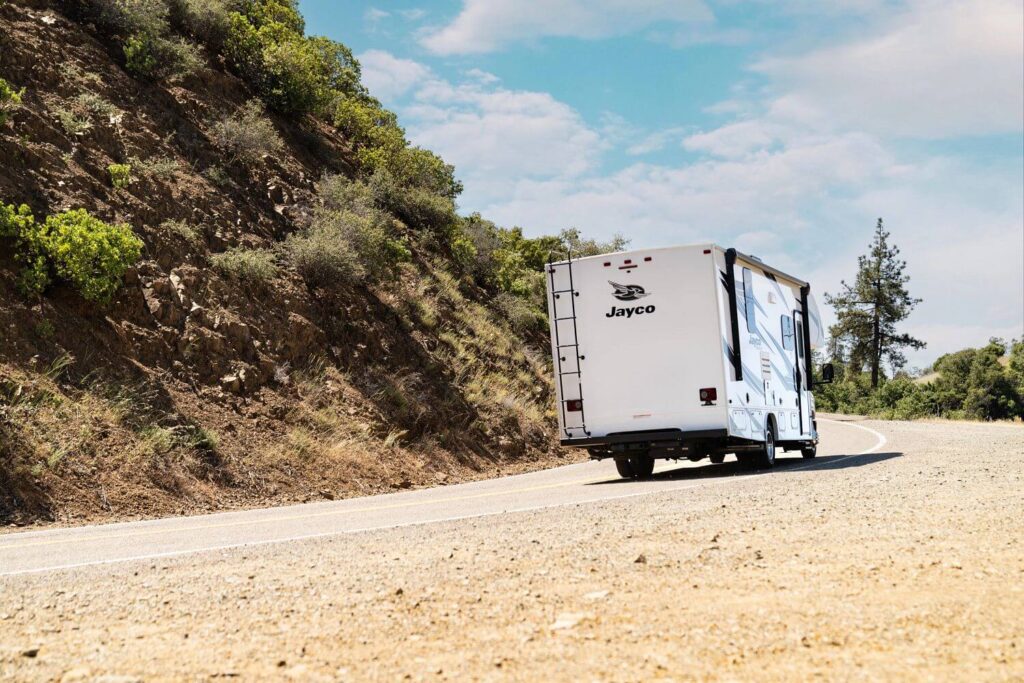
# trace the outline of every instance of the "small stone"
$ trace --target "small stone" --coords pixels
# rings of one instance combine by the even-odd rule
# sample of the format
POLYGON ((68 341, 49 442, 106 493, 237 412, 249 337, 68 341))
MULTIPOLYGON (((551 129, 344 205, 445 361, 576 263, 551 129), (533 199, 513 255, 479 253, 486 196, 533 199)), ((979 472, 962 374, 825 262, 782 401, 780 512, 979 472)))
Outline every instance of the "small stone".
POLYGON ((35 658, 39 653, 40 649, 37 647, 32 647, 34 648, 29 648, 22 651, 22 656, 29 658, 35 658))
POLYGON ((647 559, 645 555, 641 553, 642 554, 638 555, 634 561, 634 563, 639 564, 645 564, 647 563, 647 559))
POLYGON ((550 627, 551 630, 566 630, 575 627, 582 619, 584 615, 568 613, 564 613, 559 615, 555 622, 550 627))

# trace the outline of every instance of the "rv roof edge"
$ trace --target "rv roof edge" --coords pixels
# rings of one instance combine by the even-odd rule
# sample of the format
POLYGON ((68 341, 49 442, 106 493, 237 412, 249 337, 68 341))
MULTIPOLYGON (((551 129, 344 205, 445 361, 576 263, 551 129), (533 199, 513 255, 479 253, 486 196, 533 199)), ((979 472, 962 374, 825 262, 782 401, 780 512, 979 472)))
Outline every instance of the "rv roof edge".
MULTIPOLYGON (((647 249, 633 249, 626 251, 570 259, 574 263, 588 260, 624 256, 628 256, 639 253, 649 254, 667 250, 675 250, 681 248, 707 248, 716 249, 724 253, 730 250, 715 243, 706 242, 647 249)), ((771 266, 757 258, 732 248, 736 255, 736 259, 744 261, 751 266, 791 282, 801 287, 809 286, 808 282, 771 266)), ((547 265, 557 265, 567 263, 567 260, 553 262, 547 265)))
POLYGON ((810 287, 808 282, 766 264, 759 259, 735 250, 737 260, 744 260, 752 266, 760 269, 777 277, 783 278, 801 287, 810 287))

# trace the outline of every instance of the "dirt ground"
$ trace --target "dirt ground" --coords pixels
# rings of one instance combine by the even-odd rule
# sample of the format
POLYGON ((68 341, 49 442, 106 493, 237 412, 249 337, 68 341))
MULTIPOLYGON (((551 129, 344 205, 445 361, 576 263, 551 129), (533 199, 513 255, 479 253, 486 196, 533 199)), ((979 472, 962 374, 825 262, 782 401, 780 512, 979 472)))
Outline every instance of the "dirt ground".
POLYGON ((705 477, 694 488, 584 505, 168 559, 0 579, 0 677, 13 680, 203 680, 236 677, 246 680, 806 680, 1023 680, 1024 672, 1024 562, 1021 527, 1024 516, 1024 428, 1018 425, 868 422, 889 439, 878 452, 821 469, 775 473, 739 480, 705 477))

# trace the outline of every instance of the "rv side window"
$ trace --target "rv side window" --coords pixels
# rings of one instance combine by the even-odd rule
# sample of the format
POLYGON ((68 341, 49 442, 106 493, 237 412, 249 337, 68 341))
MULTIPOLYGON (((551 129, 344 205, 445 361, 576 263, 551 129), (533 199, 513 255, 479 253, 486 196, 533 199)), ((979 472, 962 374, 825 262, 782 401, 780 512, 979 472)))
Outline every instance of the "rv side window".
POLYGON ((784 350, 792 350, 794 347, 794 335, 792 318, 788 315, 781 316, 782 338, 784 350))
POLYGON ((742 272, 743 282, 744 306, 748 333, 757 334, 754 298, 752 280, 752 274, 750 268, 743 268, 742 272))

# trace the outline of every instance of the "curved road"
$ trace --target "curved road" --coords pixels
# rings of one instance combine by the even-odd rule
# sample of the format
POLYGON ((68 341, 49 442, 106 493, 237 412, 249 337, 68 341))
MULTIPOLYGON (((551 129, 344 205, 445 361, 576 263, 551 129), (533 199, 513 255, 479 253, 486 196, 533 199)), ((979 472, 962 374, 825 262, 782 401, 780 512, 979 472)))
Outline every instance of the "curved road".
POLYGON ((18 681, 299 680, 303 681, 850 680, 1024 680, 1024 425, 856 420, 821 420, 821 456, 809 461, 788 453, 770 473, 745 473, 734 463, 661 463, 650 482, 621 481, 610 462, 581 464, 495 480, 368 498, 214 515, 0 535, 0 679, 18 681))
MULTIPOLYGON (((729 485, 764 473, 744 471, 732 459, 718 466, 702 463, 659 461, 653 478, 646 481, 621 481, 610 461, 583 463, 503 478, 371 497, 189 517, 19 533, 0 537, 0 577, 101 564, 143 560, 254 545, 278 543, 350 533, 526 511, 703 487, 729 485)), ((884 435, 859 423, 820 419, 821 445, 817 459, 803 460, 798 453, 780 454, 774 474, 833 467, 842 462, 877 451, 886 443, 884 435)))

